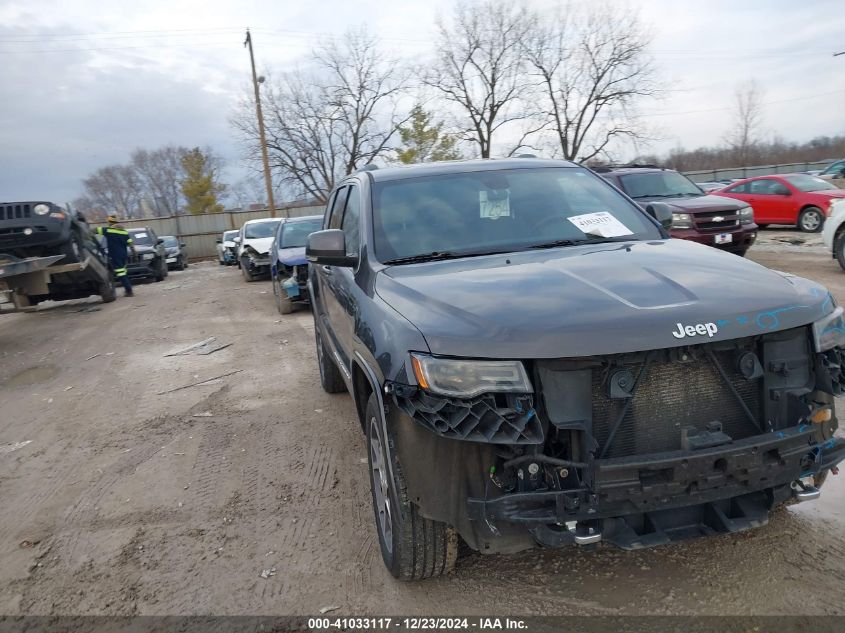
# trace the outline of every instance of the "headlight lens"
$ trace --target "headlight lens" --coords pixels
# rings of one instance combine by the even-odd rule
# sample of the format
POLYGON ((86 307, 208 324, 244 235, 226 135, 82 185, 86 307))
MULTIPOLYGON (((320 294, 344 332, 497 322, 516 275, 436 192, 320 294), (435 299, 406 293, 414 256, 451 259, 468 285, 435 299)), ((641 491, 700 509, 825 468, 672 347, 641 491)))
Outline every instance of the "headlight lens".
POLYGON ((691 215, 686 213, 672 213, 672 228, 679 229, 688 229, 692 228, 691 215))
POLYGON ((442 395, 467 398, 488 392, 532 393, 533 388, 523 365, 520 361, 495 361, 447 359, 412 353, 412 364, 417 381, 422 388, 442 395))
POLYGON ((32 210, 38 215, 45 215, 49 213, 50 209, 49 205, 43 204, 37 204, 32 210))
POLYGON ((738 213, 741 224, 752 224, 754 219, 753 214, 753 210, 751 206, 747 206, 739 209, 738 213))
POLYGON ((843 315, 845 311, 842 306, 838 306, 829 314, 813 323, 813 331, 816 349, 817 352, 823 352, 836 347, 845 347, 845 319, 843 315))

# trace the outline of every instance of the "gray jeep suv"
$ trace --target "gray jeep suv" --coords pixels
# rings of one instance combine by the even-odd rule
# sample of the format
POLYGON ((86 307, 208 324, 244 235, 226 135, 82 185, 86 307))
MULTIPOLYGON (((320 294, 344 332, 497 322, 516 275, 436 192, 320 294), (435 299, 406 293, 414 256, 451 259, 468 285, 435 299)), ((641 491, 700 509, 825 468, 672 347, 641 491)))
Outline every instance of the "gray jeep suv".
POLYGON ((643 208, 594 173, 568 162, 532 159, 453 162, 360 171, 345 178, 331 194, 321 230, 308 237, 307 253, 321 383, 327 392, 350 391, 366 438, 374 512, 383 560, 395 577, 414 580, 447 572, 455 564, 459 537, 480 553, 512 552, 535 546, 589 545, 602 541, 630 550, 697 536, 734 532, 765 524, 771 508, 786 501, 815 499, 827 473, 845 456, 845 441, 835 434, 834 395, 841 392, 845 319, 828 291, 820 285, 691 241, 668 239, 672 208, 658 201, 643 208))

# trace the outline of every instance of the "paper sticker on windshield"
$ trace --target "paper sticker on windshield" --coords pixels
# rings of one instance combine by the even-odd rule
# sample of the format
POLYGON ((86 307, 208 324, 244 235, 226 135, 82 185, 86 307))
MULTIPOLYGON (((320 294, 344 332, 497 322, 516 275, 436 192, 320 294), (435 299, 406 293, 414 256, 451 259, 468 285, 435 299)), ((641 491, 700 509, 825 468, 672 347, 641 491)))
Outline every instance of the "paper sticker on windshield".
POLYGON ((509 191, 505 189, 503 190, 485 190, 479 191, 480 218, 489 218, 510 217, 511 214, 509 204, 509 191))
POLYGON ((603 237, 615 237, 620 236, 631 235, 634 233, 611 214, 604 211, 574 216, 567 219, 571 222, 585 234, 603 237))
POLYGON ((136 239, 142 239, 147 237, 147 234, 145 233, 135 233, 133 237, 136 239))

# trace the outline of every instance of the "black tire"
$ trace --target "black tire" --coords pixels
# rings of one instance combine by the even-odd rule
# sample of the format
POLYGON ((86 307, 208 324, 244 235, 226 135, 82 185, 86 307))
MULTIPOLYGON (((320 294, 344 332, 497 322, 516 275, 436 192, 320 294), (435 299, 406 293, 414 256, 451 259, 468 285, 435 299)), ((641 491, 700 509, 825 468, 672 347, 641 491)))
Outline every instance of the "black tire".
POLYGON ((424 579, 444 575, 454 569, 458 551, 458 537, 456 532, 444 523, 422 517, 417 508, 408 498, 406 485, 393 440, 388 427, 386 439, 381 427, 379 406, 375 394, 371 394, 366 407, 366 423, 368 458, 374 514, 384 564, 395 578, 406 581, 424 579), (392 464, 393 474, 391 478, 387 463, 392 464))
POLYGON ((158 267, 154 277, 155 282, 161 282, 166 277, 167 273, 167 268, 166 264, 163 259, 159 259, 158 267))
POLYGON ((289 297, 276 276, 274 275, 272 280, 273 292, 277 310, 282 315, 286 315, 292 313, 294 308, 293 303, 289 297))
POLYGON ((227 263, 222 260, 218 260, 219 265, 224 266, 222 265, 227 265, 225 264, 227 263))
POLYGON ((59 264, 75 263, 83 261, 85 257, 85 246, 84 241, 76 230, 71 229, 70 234, 70 239, 59 246, 57 254, 65 255, 64 259, 60 260, 59 264))
POLYGON ((768 228, 769 224, 762 224, 758 223, 758 228, 760 229, 764 229, 768 228))
POLYGON ((841 232, 836 238, 834 244, 834 255, 841 268, 845 271, 845 232, 841 232))
POLYGON ((340 372, 324 343, 315 318, 315 338, 317 358, 320 375, 321 385, 324 391, 331 394, 346 392, 346 385, 340 372))
POLYGON ((800 214, 798 220, 798 228, 802 231, 812 233, 816 233, 821 231, 823 227, 825 216, 820 208, 812 206, 804 209, 800 214))
POLYGON ((246 282, 252 282, 256 279, 249 271, 248 264, 244 264, 243 262, 239 262, 239 267, 241 271, 246 282))
POLYGON ((107 280, 103 281, 99 286, 99 294, 103 303, 110 303, 116 300, 116 287, 113 279, 110 275, 107 280))

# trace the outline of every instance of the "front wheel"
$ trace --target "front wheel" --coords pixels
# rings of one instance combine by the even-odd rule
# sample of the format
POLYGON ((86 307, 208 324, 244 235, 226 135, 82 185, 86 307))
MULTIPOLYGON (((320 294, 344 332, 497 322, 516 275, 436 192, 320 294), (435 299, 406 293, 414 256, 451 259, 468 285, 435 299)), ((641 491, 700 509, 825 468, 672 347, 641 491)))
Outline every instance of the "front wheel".
POLYGON ((414 504, 409 500, 400 462, 389 429, 385 432, 380 423, 381 415, 375 394, 370 394, 366 410, 368 456, 374 513, 381 552, 385 565, 394 577, 401 580, 419 580, 444 575, 454 569, 458 551, 458 536, 454 529, 444 523, 422 517, 414 504))
POLYGON ((824 213, 817 207, 808 207, 801 212, 798 221, 798 225, 799 229, 805 232, 821 232, 824 221, 824 213))
POLYGON ((836 238, 834 245, 834 255, 841 268, 845 271, 845 231, 836 238))
POLYGON ((115 301, 116 297, 116 291, 113 278, 110 276, 99 285, 99 294, 103 303, 109 303, 115 301))
POLYGON ((241 261, 239 264, 241 270, 245 281, 248 282, 254 282, 255 278, 249 271, 249 267, 248 262, 241 261))
POLYGON ((274 297, 278 313, 284 315, 289 314, 293 312, 293 304, 276 276, 274 274, 272 282, 274 297))

